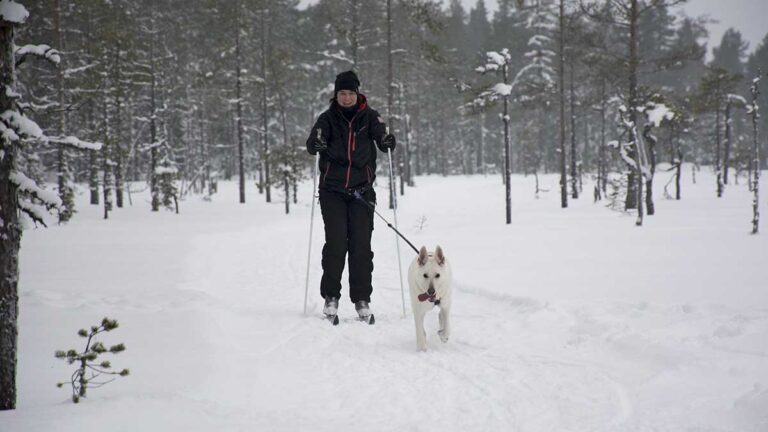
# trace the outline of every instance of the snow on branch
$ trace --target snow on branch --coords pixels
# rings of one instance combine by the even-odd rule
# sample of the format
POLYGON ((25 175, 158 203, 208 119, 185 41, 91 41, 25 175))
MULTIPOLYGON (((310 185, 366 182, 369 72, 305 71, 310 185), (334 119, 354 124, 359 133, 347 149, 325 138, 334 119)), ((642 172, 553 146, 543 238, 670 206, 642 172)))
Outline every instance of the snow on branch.
POLYGON ((9 180, 18 187, 19 191, 27 193, 41 201, 45 205, 49 207, 59 207, 62 203, 59 197, 54 192, 43 189, 34 181, 19 171, 10 172, 9 180))
MULTIPOLYGON (((0 119, 5 126, 12 128, 15 133, 26 137, 39 139, 44 137, 42 130, 34 121, 14 110, 7 110, 0 115, 0 119)), ((3 135, 8 136, 5 130, 2 130, 3 135)), ((16 139, 11 140, 15 141, 19 138, 16 135, 16 139)))
POLYGON ((6 126, 5 122, 0 122, 0 135, 6 140, 4 141, 13 142, 17 141, 21 138, 16 134, 15 130, 6 126))
POLYGON ((45 215, 49 214, 47 209, 44 207, 29 201, 28 201, 21 196, 18 201, 18 208, 24 213, 28 215, 33 222, 38 223, 46 227, 47 226, 44 220, 45 215))
POLYGON ((492 90, 495 95, 502 96, 508 96, 511 94, 512 90, 512 85, 501 83, 497 83, 493 88, 492 90))
POLYGON ((89 64, 75 68, 70 68, 63 71, 64 76, 67 77, 78 74, 100 65, 99 61, 93 63, 89 64))
POLYGON ((73 136, 67 136, 65 137, 47 137, 47 141, 53 143, 63 144, 71 146, 75 148, 89 150, 99 150, 102 148, 103 144, 99 142, 89 142, 81 140, 73 136))
POLYGON ((655 127, 659 127, 662 121, 666 120, 670 121, 673 120, 675 115, 674 112, 665 105, 660 103, 648 103, 644 111, 647 117, 649 122, 653 124, 655 127))
POLYGON ((23 5, 10 0, 0 0, 0 20, 17 24, 23 24, 29 16, 29 13, 23 5))
POLYGON ((747 100, 743 97, 739 95, 730 93, 727 96, 727 102, 743 108, 747 106, 747 100))
POLYGON ((13 99, 19 99, 21 96, 18 92, 11 88, 10 86, 6 85, 5 88, 7 97, 13 99))
POLYGON ((480 66, 475 69, 478 73, 483 73, 491 71, 497 71, 510 60, 511 60, 511 56, 507 48, 505 48, 500 52, 492 51, 486 52, 486 60, 487 64, 484 66, 480 66))
POLYGON ((168 174, 173 175, 177 174, 178 173, 178 169, 174 166, 159 166, 155 168, 155 174, 160 175, 168 174))
POLYGON ((323 51, 318 53, 324 57, 328 58, 342 61, 350 64, 354 63, 346 54, 343 50, 339 50, 336 54, 327 50, 323 51))
POLYGON ((52 62, 52 63, 59 64, 61 59, 60 56, 60 52, 45 44, 35 45, 28 44, 21 47, 15 47, 15 54, 17 58, 16 63, 18 65, 22 63, 28 55, 32 55, 37 56, 52 62))
POLYGON ((530 38, 528 42, 528 46, 536 46, 540 47, 547 43, 551 41, 551 38, 545 35, 535 35, 530 38))

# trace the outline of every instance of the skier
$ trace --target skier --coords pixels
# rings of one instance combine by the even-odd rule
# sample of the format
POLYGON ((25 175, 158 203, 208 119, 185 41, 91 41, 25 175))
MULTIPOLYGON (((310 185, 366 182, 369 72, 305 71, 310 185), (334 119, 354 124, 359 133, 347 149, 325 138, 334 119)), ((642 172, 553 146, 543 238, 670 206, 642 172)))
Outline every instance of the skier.
POLYGON ((334 96, 331 100, 330 107, 319 116, 306 143, 307 151, 313 155, 320 153, 318 169, 320 173, 318 190, 320 204, 325 230, 325 242, 322 252, 322 262, 323 274, 320 285, 320 291, 325 301, 323 312, 329 317, 336 318, 341 292, 341 279, 347 253, 349 265, 349 295, 360 318, 370 322, 372 316, 369 304, 371 300, 372 286, 373 254, 371 247, 374 210, 354 195, 374 204, 377 198, 372 185, 376 177, 376 151, 374 144, 383 152, 394 150, 396 143, 395 137, 387 133, 386 125, 377 112, 368 106, 367 97, 359 92, 360 80, 352 70, 337 74, 334 85, 334 96))

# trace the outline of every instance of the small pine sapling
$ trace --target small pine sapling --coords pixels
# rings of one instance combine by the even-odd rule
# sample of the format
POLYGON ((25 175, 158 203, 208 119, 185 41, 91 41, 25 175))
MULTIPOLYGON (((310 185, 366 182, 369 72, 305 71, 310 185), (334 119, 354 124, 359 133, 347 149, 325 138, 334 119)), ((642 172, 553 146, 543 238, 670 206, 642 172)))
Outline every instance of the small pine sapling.
MULTIPOLYGON (((78 330, 79 337, 87 338, 85 348, 82 352, 72 349, 65 351, 56 351, 54 357, 65 360, 70 364, 77 364, 78 368, 72 374, 69 382, 72 387, 72 399, 74 403, 78 403, 81 397, 85 397, 87 388, 97 388, 115 380, 115 378, 104 381, 95 379, 103 375, 127 376, 129 372, 128 368, 117 372, 111 370, 111 364, 109 360, 99 361, 99 356, 107 352, 117 354, 125 350, 124 343, 114 345, 107 349, 103 343, 95 340, 95 336, 103 332, 110 332, 118 327, 118 321, 104 318, 99 326, 91 326, 90 331, 83 329, 78 330)), ((66 382, 57 383, 57 387, 61 388, 66 382)))

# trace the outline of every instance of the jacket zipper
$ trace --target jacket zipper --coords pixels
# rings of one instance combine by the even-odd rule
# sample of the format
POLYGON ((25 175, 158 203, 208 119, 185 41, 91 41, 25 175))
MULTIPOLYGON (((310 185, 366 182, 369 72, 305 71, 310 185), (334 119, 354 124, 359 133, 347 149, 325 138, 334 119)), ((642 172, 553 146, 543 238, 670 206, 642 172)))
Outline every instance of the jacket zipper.
POLYGON ((359 111, 358 111, 348 123, 348 166, 346 176, 345 189, 349 188, 349 183, 351 174, 352 158, 352 153, 355 149, 355 140, 353 130, 353 123, 359 111))

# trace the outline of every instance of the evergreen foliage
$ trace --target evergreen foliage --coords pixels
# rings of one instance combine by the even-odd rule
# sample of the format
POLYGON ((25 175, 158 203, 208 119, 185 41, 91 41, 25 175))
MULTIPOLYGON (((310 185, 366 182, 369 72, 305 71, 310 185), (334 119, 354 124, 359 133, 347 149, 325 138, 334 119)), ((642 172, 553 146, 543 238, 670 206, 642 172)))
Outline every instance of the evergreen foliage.
POLYGON ((99 360, 100 356, 105 353, 116 354, 125 351, 125 347, 122 343, 106 347, 102 342, 95 339, 97 335, 117 329, 119 325, 117 321, 104 317, 100 325, 78 330, 77 335, 87 339, 84 349, 80 351, 73 349, 55 351, 55 358, 66 360, 68 364, 77 366, 69 381, 57 383, 57 387, 61 388, 66 384, 70 384, 72 389, 72 399, 73 403, 79 403, 80 399, 87 396, 87 390, 103 386, 115 379, 102 380, 101 376, 125 377, 129 375, 129 368, 114 372, 110 360, 99 360))
MULTIPOLYGON (((123 194, 138 182, 147 182, 152 192, 151 209, 156 210, 164 204, 157 170, 166 154, 177 168, 178 200, 207 191, 216 173, 222 180, 239 179, 244 202, 246 185, 255 184, 269 201, 271 189, 282 190, 287 167, 292 185, 313 163, 294 149, 306 138, 308 123, 329 104, 334 76, 341 70, 356 69, 371 104, 382 112, 403 146, 393 154, 403 194, 415 175, 488 173, 505 174, 505 136, 487 107, 467 106, 490 82, 473 71, 489 51, 509 50, 510 79, 519 81, 510 99, 509 168, 512 173, 532 174, 563 171, 563 190, 578 193, 582 173, 595 173, 604 191, 609 172, 634 176, 634 170, 605 145, 623 135, 616 108, 623 103, 631 120, 646 102, 641 96, 656 94, 687 112, 688 126, 674 132, 672 123, 660 125, 658 151, 672 155, 672 135, 689 147, 685 160, 698 164, 713 164, 716 158, 715 111, 699 111, 693 96, 705 74, 705 21, 679 13, 680 0, 617 0, 605 3, 573 0, 500 0, 490 16, 486 0, 477 0, 468 12, 459 1, 391 0, 391 50, 387 48, 387 2, 368 0, 318 0, 299 10, 291 0, 189 0, 86 2, 53 0, 58 8, 35 2, 28 24, 21 29, 26 39, 55 41, 47 55, 65 52, 60 69, 29 68, 20 72, 39 123, 52 132, 76 131, 85 139, 108 145, 100 154, 81 150, 62 152, 56 143, 22 152, 18 159, 44 175, 60 175, 61 221, 71 217, 76 209, 67 203, 78 183, 88 183, 93 204, 102 203, 106 215, 124 205, 123 194)), ((763 43, 746 62, 746 46, 738 31, 732 28, 715 47, 713 64, 736 74, 767 67, 763 43)), ((732 117, 732 159, 724 166, 746 167, 750 126, 742 111, 732 117)), ((636 208, 635 192, 627 194, 627 208, 636 208)), ((742 85, 734 93, 747 98, 742 85)), ((626 182, 631 190, 639 183, 626 182)))

